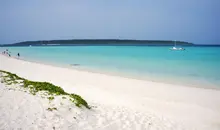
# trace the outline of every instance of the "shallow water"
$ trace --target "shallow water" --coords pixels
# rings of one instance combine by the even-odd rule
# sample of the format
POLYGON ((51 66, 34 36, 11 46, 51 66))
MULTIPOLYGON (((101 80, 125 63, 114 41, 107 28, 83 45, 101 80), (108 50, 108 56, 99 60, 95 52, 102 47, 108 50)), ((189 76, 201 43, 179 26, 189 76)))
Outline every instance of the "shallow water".
MULTIPOLYGON (((186 47, 186 51, 171 51, 169 46, 37 46, 30 47, 7 47, 14 57, 19 52, 22 58, 32 61, 39 61, 45 63, 54 64, 62 66, 66 66, 70 67, 70 64, 79 64, 79 66, 71 66, 74 68, 83 69, 114 74, 124 75, 130 77, 134 77, 140 79, 148 79, 148 80, 165 82, 196 86, 202 86, 211 87, 215 86, 220 87, 220 47, 202 47, 198 46, 186 47)), ((3 47, 0 50, 1 51, 7 49, 3 47)))

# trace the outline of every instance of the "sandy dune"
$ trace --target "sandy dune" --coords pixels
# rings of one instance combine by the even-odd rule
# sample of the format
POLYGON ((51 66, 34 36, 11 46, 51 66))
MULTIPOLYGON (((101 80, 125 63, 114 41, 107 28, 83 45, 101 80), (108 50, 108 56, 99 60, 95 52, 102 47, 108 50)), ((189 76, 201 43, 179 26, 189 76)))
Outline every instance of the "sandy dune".
POLYGON ((40 93, 34 96, 25 92, 18 86, 8 86, 4 84, 0 84, 0 129, 54 129, 105 130, 114 130, 118 129, 133 130, 155 130, 153 129, 174 130, 183 129, 188 130, 192 129, 205 130, 220 130, 220 90, 197 88, 160 83, 126 78, 82 71, 29 62, 7 57, 0 55, 0 69, 14 73, 27 79, 38 81, 47 81, 60 86, 67 92, 74 93, 81 95, 90 105, 94 107, 90 110, 78 108, 66 100, 64 100, 60 97, 56 97, 54 101, 50 102, 46 98, 42 98, 40 93), (48 111, 47 108, 55 105, 58 111, 48 111))

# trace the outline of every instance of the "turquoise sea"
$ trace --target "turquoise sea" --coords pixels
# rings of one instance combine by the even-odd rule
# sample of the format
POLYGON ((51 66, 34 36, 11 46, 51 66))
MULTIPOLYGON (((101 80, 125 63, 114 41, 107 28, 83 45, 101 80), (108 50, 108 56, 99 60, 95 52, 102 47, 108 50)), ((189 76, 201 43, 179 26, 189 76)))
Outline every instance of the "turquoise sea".
POLYGON ((212 47, 196 46, 184 47, 187 49, 184 51, 174 51, 170 50, 171 46, 34 46, 30 47, 1 47, 0 50, 1 52, 7 48, 11 53, 13 57, 19 52, 22 58, 26 60, 39 62, 72 68, 83 69, 96 72, 113 74, 140 79, 147 80, 163 82, 175 84, 196 86, 197 87, 220 87, 220 47, 212 47), (71 64, 79 64, 79 66, 71 66, 71 64))

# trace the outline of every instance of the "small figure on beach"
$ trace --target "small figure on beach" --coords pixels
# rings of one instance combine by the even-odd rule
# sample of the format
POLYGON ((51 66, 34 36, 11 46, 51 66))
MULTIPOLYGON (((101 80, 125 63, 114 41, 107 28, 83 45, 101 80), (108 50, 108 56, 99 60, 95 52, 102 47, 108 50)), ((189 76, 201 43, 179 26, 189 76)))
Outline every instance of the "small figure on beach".
POLYGON ((20 54, 18 53, 17 55, 19 59, 20 55, 20 54))

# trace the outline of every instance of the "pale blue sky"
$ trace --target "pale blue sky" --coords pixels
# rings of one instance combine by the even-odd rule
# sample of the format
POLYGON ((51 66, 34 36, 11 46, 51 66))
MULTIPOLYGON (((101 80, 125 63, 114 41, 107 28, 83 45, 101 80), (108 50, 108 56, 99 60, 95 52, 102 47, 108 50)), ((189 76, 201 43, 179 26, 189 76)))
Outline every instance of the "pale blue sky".
POLYGON ((198 44, 220 44, 220 7, 220 0, 107 0, 29 0, 0 0, 0 44, 12 43, 29 40, 40 40, 63 39, 97 39, 101 38, 126 39, 166 40, 179 40, 191 42, 198 44))

